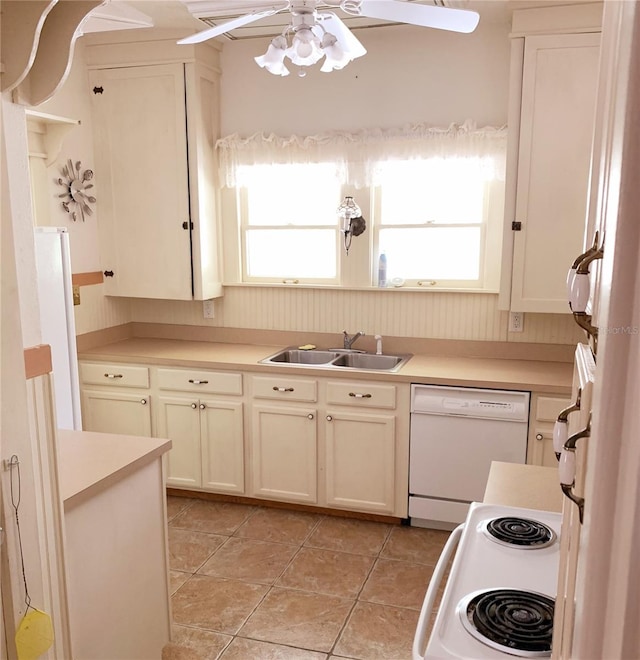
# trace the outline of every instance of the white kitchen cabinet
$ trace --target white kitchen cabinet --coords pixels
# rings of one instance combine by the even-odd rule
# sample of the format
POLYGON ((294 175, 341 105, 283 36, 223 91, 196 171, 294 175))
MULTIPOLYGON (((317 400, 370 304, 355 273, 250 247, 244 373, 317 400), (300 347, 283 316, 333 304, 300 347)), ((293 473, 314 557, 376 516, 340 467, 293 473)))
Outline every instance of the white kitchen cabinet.
POLYGON ((326 504, 331 507, 361 510, 375 513, 394 514, 394 494, 396 465, 395 458, 395 416, 390 414, 380 414, 345 411, 328 408, 326 418, 326 504))
POLYGON ((551 395, 532 393, 527 452, 527 464, 551 467, 557 467, 558 463, 553 446, 553 431, 555 423, 560 412, 571 404, 569 399, 551 395))
POLYGON ((583 251, 597 83, 600 34, 595 32, 569 34, 541 34, 514 39, 512 45, 512 87, 516 96, 511 102, 509 123, 511 144, 507 183, 505 254, 502 299, 503 303, 510 283, 509 307, 512 311, 569 313, 566 297, 566 274, 575 256, 583 251))
POLYGON ((254 404, 252 410, 251 448, 252 460, 252 495, 271 499, 311 504, 317 504, 317 412, 315 408, 305 406, 295 407, 279 404, 266 405, 254 404))
POLYGON ((237 373, 189 369, 156 369, 158 392, 158 435, 172 440, 172 449, 167 455, 167 484, 178 488, 191 488, 223 493, 244 493, 244 433, 242 391, 242 375, 237 373))
POLYGON ((100 247, 107 295, 176 300, 209 299, 222 295, 218 251, 214 147, 218 134, 219 110, 219 74, 217 70, 217 52, 214 48, 178 50, 174 41, 91 45, 87 46, 87 58, 91 69, 88 90, 92 103, 95 156, 95 178, 99 209, 100 247))
POLYGON ((152 399, 149 388, 149 368, 142 366, 102 363, 80 363, 81 399, 83 423, 84 430, 125 435, 152 436, 152 399))

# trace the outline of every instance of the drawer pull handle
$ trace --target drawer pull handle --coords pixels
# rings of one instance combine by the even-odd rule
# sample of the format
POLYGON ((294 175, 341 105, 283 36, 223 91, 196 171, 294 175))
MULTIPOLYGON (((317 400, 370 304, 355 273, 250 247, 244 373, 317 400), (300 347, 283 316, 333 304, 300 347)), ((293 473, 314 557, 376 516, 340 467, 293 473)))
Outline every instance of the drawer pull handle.
POLYGON ((535 437, 537 441, 542 441, 544 438, 543 434, 539 433, 537 433, 535 437))
POLYGON ((294 392, 294 388, 290 387, 286 388, 282 387, 273 386, 273 391, 282 392, 294 392))
POLYGON ((368 393, 357 393, 351 392, 350 391, 349 396, 355 398, 372 398, 372 394, 368 393))
POLYGON ((192 409, 197 409, 197 405, 196 403, 192 403, 191 406, 192 409))
POLYGON ((207 380, 201 380, 193 379, 189 379, 189 383, 198 385, 201 384, 208 384, 209 381, 207 380))
POLYGON ((202 403, 201 403, 199 407, 200 409, 201 410, 207 409, 206 408, 206 404, 202 403))
POLYGON ((116 374, 106 373, 105 372, 104 377, 111 379, 116 379, 123 378, 123 374, 116 374))
POLYGON ((140 400, 140 402, 142 405, 146 405, 147 404, 147 400, 143 398, 143 399, 140 400))

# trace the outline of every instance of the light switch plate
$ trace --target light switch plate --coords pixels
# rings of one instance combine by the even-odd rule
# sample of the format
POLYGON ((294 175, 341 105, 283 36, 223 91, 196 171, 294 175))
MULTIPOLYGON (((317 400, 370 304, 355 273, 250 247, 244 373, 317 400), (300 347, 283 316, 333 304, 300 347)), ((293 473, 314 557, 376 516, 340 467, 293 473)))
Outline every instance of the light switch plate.
POLYGON ((80 287, 77 285, 73 285, 72 290, 73 300, 73 304, 74 306, 79 305, 81 304, 80 293, 80 287))

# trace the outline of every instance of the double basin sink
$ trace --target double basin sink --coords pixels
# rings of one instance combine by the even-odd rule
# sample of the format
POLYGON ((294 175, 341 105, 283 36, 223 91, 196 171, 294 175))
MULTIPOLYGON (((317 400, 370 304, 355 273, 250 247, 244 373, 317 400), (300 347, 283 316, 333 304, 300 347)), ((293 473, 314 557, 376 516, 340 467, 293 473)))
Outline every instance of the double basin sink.
POLYGON ((304 350, 293 348, 287 348, 260 361, 264 364, 302 366, 320 368, 396 372, 411 358, 411 354, 390 355, 373 354, 360 351, 345 349, 313 350, 304 350))

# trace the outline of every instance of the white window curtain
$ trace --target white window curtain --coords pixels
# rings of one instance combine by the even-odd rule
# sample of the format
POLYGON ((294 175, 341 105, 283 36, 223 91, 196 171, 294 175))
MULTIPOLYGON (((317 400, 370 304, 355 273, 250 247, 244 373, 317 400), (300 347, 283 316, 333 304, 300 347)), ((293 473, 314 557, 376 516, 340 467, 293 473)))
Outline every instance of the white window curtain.
POLYGON ((461 124, 452 124, 446 128, 433 127, 422 123, 395 129, 372 129, 353 133, 335 132, 312 136, 294 136, 284 137, 271 134, 258 133, 246 138, 235 134, 218 140, 216 144, 220 170, 221 185, 232 188, 242 184, 239 175, 240 167, 258 164, 293 164, 327 162, 335 164, 338 177, 356 188, 376 186, 380 165, 386 161, 434 158, 476 158, 482 170, 483 178, 504 180, 506 155, 506 127, 489 127, 477 128, 474 122, 468 120, 461 124))

